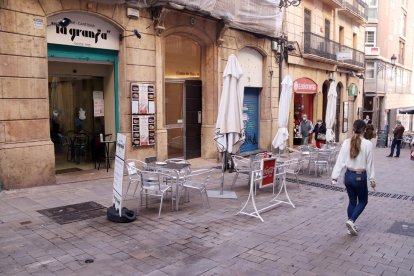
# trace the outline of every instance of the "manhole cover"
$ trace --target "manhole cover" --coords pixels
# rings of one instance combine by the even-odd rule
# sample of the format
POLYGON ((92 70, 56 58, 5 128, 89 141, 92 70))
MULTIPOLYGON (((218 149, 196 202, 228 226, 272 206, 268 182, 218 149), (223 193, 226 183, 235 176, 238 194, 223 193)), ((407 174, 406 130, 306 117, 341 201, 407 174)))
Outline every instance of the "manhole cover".
POLYGON ((47 209, 42 210, 38 210, 39 213, 47 217, 60 224, 65 224, 77 221, 80 221, 101 216, 105 215, 105 207, 95 202, 91 201, 77 204, 63 206, 47 209))
POLYGON ((407 236, 414 237, 414 223, 400 222, 395 222, 388 230, 387 232, 390 233, 407 236))

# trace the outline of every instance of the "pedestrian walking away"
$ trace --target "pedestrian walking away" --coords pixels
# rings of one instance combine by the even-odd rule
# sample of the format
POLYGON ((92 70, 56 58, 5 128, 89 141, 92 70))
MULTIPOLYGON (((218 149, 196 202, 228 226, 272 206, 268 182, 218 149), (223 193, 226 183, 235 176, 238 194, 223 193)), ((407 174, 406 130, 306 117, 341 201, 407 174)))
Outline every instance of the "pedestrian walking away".
POLYGON ((302 139, 301 143, 303 144, 301 145, 307 145, 309 141, 309 137, 311 134, 313 130, 313 125, 311 121, 307 119, 307 115, 305 114, 302 115, 302 120, 300 123, 299 129, 302 139))
POLYGON ((389 155, 386 157, 393 157, 395 148, 396 146, 396 153, 395 157, 397 158, 401 155, 400 154, 401 145, 405 128, 402 126, 401 121, 397 120, 396 123, 396 125, 393 131, 394 137, 391 146, 391 151, 389 155))
POLYGON ((321 148, 321 144, 325 144, 326 142, 326 127, 324 122, 320 119, 318 119, 313 131, 314 135, 315 133, 316 146, 317 148, 321 148))
POLYGON ((346 226, 350 235, 358 235, 358 230, 355 224, 356 221, 365 208, 368 202, 368 185, 367 180, 369 180, 371 187, 375 190, 376 185, 373 155, 373 146, 371 142, 362 137, 365 133, 366 125, 364 121, 358 118, 353 125, 353 136, 344 141, 338 156, 338 158, 332 172, 332 183, 336 184, 341 171, 346 167, 346 171, 344 181, 349 199, 349 202, 347 210, 348 219, 346 222, 346 226))

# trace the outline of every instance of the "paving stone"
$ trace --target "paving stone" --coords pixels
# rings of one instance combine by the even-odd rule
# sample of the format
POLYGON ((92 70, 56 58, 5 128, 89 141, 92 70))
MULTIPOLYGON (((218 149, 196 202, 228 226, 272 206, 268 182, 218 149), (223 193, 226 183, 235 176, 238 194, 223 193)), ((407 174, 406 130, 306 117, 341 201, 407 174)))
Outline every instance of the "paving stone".
MULTIPOLYGON (((142 209, 137 220, 128 224, 117 224, 107 221, 104 217, 62 225, 41 218, 32 208, 31 202, 41 205, 41 209, 62 205, 58 198, 66 203, 75 202, 95 201, 106 206, 110 205, 112 189, 112 179, 108 179, 52 186, 0 192, 0 216, 12 216, 18 212, 32 222, 24 225, 11 220, 0 223, 0 275, 22 274, 47 275, 146 275, 270 275, 413 275, 414 253, 414 239, 386 232, 395 221, 414 221, 412 202, 388 198, 371 197, 368 206, 357 222, 361 229, 359 237, 347 236, 345 225, 347 201, 346 194, 301 184, 301 189, 288 182, 288 191, 297 208, 280 206, 263 214, 265 222, 245 216, 234 216, 247 198, 246 180, 245 176, 233 187, 239 198, 235 200, 210 199, 211 209, 201 208, 198 198, 183 205, 178 212, 164 212, 161 219, 157 219, 156 208, 142 209), (27 203, 20 211, 16 203, 23 201, 27 203), (94 260, 93 264, 85 264, 86 257, 94 260), (119 267, 126 267, 120 274, 119 267)), ((414 195, 414 186, 406 181, 410 173, 410 163, 389 159, 376 161, 378 176, 388 180, 392 164, 405 169, 393 177, 393 182, 379 181, 379 191, 396 192, 403 189, 406 193, 414 195)), ((301 180, 329 183, 329 177, 317 178, 305 174, 300 176, 301 180)), ((257 197, 257 204, 265 204, 272 196, 261 189, 257 197)), ((231 183, 233 174, 226 174, 225 183, 231 183)), ((219 187, 219 182, 210 184, 211 190, 219 187)), ((384 155, 380 148, 375 155, 384 155)), ((137 204, 131 200, 125 204, 137 204)))

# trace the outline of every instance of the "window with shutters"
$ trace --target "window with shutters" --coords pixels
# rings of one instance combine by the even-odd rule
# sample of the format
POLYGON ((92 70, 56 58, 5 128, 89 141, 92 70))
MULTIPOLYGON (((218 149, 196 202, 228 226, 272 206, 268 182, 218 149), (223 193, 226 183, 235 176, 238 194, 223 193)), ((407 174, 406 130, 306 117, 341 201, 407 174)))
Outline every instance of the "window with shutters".
POLYGON ((311 11, 307 9, 305 9, 304 12, 304 32, 311 32, 311 11))
POLYGON ((326 39, 330 39, 330 20, 326 19, 325 20, 325 37, 326 39))
POLYGON ((365 36, 365 46, 368 47, 376 47, 376 28, 374 27, 366 27, 365 36))
POLYGON ((400 64, 404 64, 405 52, 405 44, 404 42, 400 40, 399 43, 399 52, 398 61, 400 64))

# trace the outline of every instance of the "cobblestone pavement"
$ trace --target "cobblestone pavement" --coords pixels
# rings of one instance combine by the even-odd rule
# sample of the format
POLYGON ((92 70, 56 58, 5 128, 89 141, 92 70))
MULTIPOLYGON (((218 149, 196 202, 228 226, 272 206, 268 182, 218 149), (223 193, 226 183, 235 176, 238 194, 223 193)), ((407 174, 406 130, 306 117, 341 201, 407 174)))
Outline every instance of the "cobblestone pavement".
MULTIPOLYGON (((37 210, 93 200, 107 207, 111 204, 112 179, 106 179, 2 192, 0 194, 0 275, 414 275, 414 236, 389 233, 391 226, 396 222, 414 223, 414 201, 370 196, 370 202, 358 221, 360 235, 356 237, 347 235, 345 226, 347 199, 346 193, 314 187, 304 184, 288 183, 288 191, 297 209, 287 205, 279 206, 263 214, 264 223, 252 217, 235 215, 247 198, 247 177, 241 177, 234 188, 238 196, 238 200, 210 198, 211 208, 203 208, 198 194, 192 194, 190 202, 184 204, 178 212, 171 212, 169 204, 165 204, 161 218, 157 219, 157 204, 141 209, 137 221, 127 224, 116 224, 108 221, 103 217, 60 225, 39 214, 37 210), (93 259, 94 263, 85 263, 85 259, 93 259)), ((414 195, 414 184, 412 177, 414 162, 408 160, 408 150, 403 151, 401 159, 386 160, 386 149, 376 149, 379 190, 414 195)), ((263 207, 271 197, 271 191, 258 191, 257 204, 263 207)), ((301 174, 300 180, 328 183, 328 177, 320 178, 301 174)), ((126 202, 128 208, 137 208, 137 201, 133 199, 126 202)), ((226 187, 230 186, 233 174, 226 174, 226 187)), ((211 186, 215 188, 219 184, 216 180, 211 186)))

